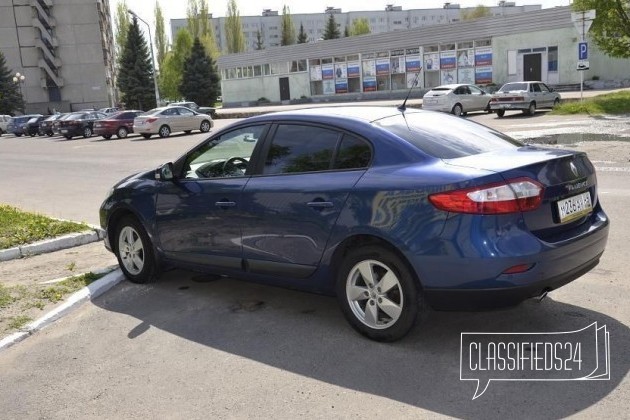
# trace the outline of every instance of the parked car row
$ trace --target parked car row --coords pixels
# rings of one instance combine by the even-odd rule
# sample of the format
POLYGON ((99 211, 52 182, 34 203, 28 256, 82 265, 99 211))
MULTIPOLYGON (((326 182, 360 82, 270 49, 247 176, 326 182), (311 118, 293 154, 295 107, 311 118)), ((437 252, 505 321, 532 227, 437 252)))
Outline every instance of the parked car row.
POLYGON ((18 137, 25 135, 35 136, 36 135, 46 136, 60 135, 68 139, 81 136, 87 138, 93 135, 99 135, 106 139, 110 139, 114 135, 120 139, 125 138, 131 133, 139 133, 147 139, 156 134, 163 138, 174 132, 182 132, 189 134, 195 130, 207 133, 213 126, 213 120, 209 115, 198 112, 186 107, 170 105, 166 107, 156 108, 147 112, 139 110, 129 110, 119 111, 115 108, 103 109, 109 113, 92 110, 84 110, 76 112, 46 116, 39 114, 31 114, 14 117, 6 116, 1 116, 0 134, 7 132, 11 133, 18 137))
POLYGON ((506 83, 495 94, 490 94, 477 86, 468 84, 451 84, 435 87, 425 94, 423 98, 423 109, 451 113, 457 116, 463 116, 470 112, 476 111, 495 112, 499 118, 503 117, 506 110, 519 110, 528 115, 535 115, 536 109, 547 108, 552 108, 558 105, 561 99, 559 94, 542 82, 535 81, 506 83))

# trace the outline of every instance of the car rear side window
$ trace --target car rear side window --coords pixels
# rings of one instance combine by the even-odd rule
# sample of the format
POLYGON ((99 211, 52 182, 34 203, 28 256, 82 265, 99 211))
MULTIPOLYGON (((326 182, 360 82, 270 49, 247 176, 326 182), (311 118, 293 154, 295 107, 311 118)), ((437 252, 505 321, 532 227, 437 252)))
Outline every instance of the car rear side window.
POLYGON ((512 150, 524 145, 504 134, 482 125, 463 119, 437 113, 421 112, 414 113, 407 113, 377 121, 373 123, 394 134, 410 143, 428 155, 442 159, 449 159, 473 155, 500 150, 512 150))
POLYGON ((263 174, 268 175, 274 174, 310 172, 327 170, 331 169, 333 156, 340 136, 339 132, 315 126, 293 125, 286 124, 278 126, 266 158, 263 174))
POLYGON ((344 135, 335 159, 333 167, 335 169, 352 169, 365 168, 370 164, 372 154, 370 146, 365 141, 350 135, 344 135))

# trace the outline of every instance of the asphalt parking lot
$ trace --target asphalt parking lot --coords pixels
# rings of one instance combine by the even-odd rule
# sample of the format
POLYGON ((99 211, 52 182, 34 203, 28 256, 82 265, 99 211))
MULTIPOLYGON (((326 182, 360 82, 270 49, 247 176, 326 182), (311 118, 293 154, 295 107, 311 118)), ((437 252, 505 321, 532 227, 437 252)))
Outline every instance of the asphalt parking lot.
MULTIPOLYGON (((0 404, 4 418, 125 418, 292 418, 371 417, 410 418, 442 416, 488 418, 559 418, 577 414, 589 418, 624 418, 630 410, 630 357, 626 350, 630 345, 630 306, 628 302, 630 267, 627 258, 629 228, 623 221, 630 203, 630 141, 585 141, 583 135, 607 129, 630 135, 629 119, 607 120, 553 118, 540 111, 535 117, 508 116, 500 120, 491 115, 478 114, 468 117, 521 137, 577 132, 579 141, 567 145, 587 152, 598 168, 599 195, 612 223, 608 247, 598 268, 540 302, 529 301, 513 309, 483 313, 429 312, 408 338, 393 344, 379 344, 360 337, 346 324, 333 298, 325 297, 181 271, 168 272, 156 285, 140 286, 125 282, 43 331, 0 354, 0 404), (460 338, 462 332, 494 332, 573 331, 595 323, 606 326, 610 334, 611 379, 598 381, 546 382, 492 382, 484 395, 473 401, 474 383, 460 380, 460 338)), ((51 215, 96 223, 98 206, 109 188, 117 180, 139 169, 151 168, 176 157, 203 138, 199 135, 146 140, 133 137, 125 140, 21 138, 0 137, 0 201, 51 215)), ((230 121, 217 120, 217 128, 230 121)))

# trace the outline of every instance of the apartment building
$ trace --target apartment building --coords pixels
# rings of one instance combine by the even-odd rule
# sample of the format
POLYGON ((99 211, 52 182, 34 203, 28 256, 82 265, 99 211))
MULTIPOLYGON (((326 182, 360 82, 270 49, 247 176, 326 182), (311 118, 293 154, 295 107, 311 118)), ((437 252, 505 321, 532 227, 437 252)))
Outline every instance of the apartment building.
MULTIPOLYGON (((342 35, 346 28, 350 29, 354 20, 360 18, 364 18, 368 20, 372 34, 405 30, 461 21, 464 13, 474 10, 474 8, 461 8, 458 4, 450 3, 445 3, 443 8, 435 9, 421 9, 403 10, 402 7, 391 4, 386 5, 384 10, 343 12, 340 8, 328 7, 322 13, 302 14, 290 14, 297 34, 301 24, 308 37, 308 42, 315 42, 322 39, 329 16, 332 13, 342 35)), ((282 14, 276 10, 264 9, 260 16, 241 16, 242 26, 246 41, 247 51, 255 50, 259 31, 265 48, 280 46, 282 23, 281 25, 282 14)), ((528 5, 518 6, 513 2, 499 2, 497 6, 489 7, 492 16, 506 16, 541 9, 541 5, 528 5)), ((225 17, 215 18, 209 15, 219 49, 226 50, 225 17)), ((178 30, 187 26, 187 19, 171 19, 170 23, 173 40, 178 30)))
POLYGON ((114 40, 111 22, 109 0, 4 0, 0 6, 0 48, 5 56, 9 68, 24 75, 22 91, 26 104, 26 112, 46 113, 50 110, 67 111, 96 107, 104 107, 114 103, 114 40))

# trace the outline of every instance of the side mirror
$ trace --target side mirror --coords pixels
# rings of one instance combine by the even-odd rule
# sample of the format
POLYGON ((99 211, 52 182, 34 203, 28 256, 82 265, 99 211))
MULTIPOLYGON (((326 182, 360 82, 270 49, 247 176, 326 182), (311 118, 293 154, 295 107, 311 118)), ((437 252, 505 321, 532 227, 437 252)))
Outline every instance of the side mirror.
POLYGON ((173 170, 173 163, 169 162, 163 165, 157 169, 156 168, 155 174, 155 178, 156 180, 165 181, 170 181, 174 179, 173 170))

